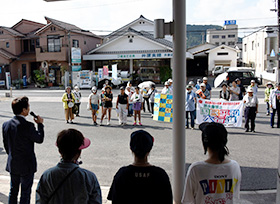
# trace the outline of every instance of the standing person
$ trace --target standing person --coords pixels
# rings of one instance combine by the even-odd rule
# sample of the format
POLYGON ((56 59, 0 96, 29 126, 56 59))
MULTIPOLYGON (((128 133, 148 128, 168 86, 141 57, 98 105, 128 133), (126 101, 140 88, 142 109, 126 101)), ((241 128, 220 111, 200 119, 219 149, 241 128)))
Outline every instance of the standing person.
POLYGON ((197 79, 197 85, 196 83, 195 87, 198 91, 200 89, 201 79, 197 79))
POLYGON ((61 160, 56 166, 49 169, 44 172, 41 177, 38 184, 36 192, 36 203, 39 204, 59 204, 102 204, 102 199, 100 187, 96 175, 92 172, 87 170, 79 167, 80 162, 77 160, 80 158, 82 150, 86 148, 90 145, 90 140, 84 137, 82 133, 77 130, 73 129, 66 129, 59 132, 57 138, 56 143, 59 152, 61 156, 61 160))
POLYGON ((235 101, 239 100, 240 89, 237 85, 235 81, 232 81, 232 87, 228 87, 230 94, 230 101, 235 101))
POLYGON ((108 111, 108 120, 107 125, 110 125, 111 115, 112 106, 113 94, 111 92, 111 88, 110 86, 106 86, 105 89, 105 93, 103 95, 103 99, 102 97, 103 103, 103 112, 101 118, 100 125, 104 125, 102 124, 104 116, 107 114, 107 109, 108 111))
POLYGON ((141 119, 141 111, 143 108, 143 98, 140 92, 139 91, 139 87, 136 87, 135 90, 136 92, 132 95, 131 100, 133 102, 134 118, 134 125, 133 123, 134 127, 137 123, 137 117, 138 115, 139 125, 142 126, 141 119))
POLYGON ((131 97, 133 93, 131 90, 131 89, 128 85, 125 90, 126 95, 128 95, 129 101, 128 116, 129 117, 131 117, 133 114, 133 102, 131 101, 131 97))
POLYGON ((192 91, 192 87, 191 85, 187 85, 186 90, 186 100, 185 104, 186 118, 186 129, 189 128, 189 123, 188 118, 189 120, 189 115, 190 113, 191 125, 191 129, 194 129, 195 112, 196 96, 196 94, 192 91))
POLYGON ((245 109, 244 113, 245 121, 245 132, 249 132, 249 123, 251 120, 251 132, 255 132, 255 121, 256 115, 258 112, 258 99, 254 92, 253 88, 249 86, 247 89, 247 93, 244 97, 243 100, 245 109))
POLYGON ((126 125, 127 121, 127 116, 129 105, 129 99, 127 95, 126 96, 125 91, 123 85, 121 88, 120 86, 120 93, 117 98, 116 106, 116 109, 120 110, 119 111, 119 123, 121 126, 126 125))
POLYGON ((157 88, 156 90, 155 84, 152 84, 150 89, 149 90, 148 94, 149 96, 149 101, 151 105, 151 110, 152 114, 151 117, 153 117, 154 111, 154 101, 155 95, 157 92, 157 88))
POLYGON ((21 191, 20 204, 30 204, 30 199, 31 189, 33 182, 34 174, 37 170, 37 165, 36 158, 34 150, 34 143, 42 143, 44 139, 44 130, 43 119, 39 116, 34 118, 35 123, 37 123, 37 131, 33 123, 27 121, 25 117, 29 114, 30 109, 29 100, 26 96, 22 97, 18 97, 13 100, 11 104, 13 112, 15 116, 10 120, 3 123, 2 129, 3 141, 5 150, 8 155, 8 161, 7 159, 6 169, 10 174, 10 190, 8 204, 16 204, 18 201, 18 197, 19 187, 21 187, 21 191))
POLYGON ((250 83, 250 87, 252 87, 254 92, 252 92, 256 95, 258 91, 258 87, 256 83, 255 84, 255 80, 251 80, 250 83))
POLYGON ((227 84, 223 83, 225 84, 222 84, 222 90, 220 90, 219 97, 221 99, 225 99, 223 100, 229 101, 230 96, 230 92, 229 91, 227 88, 227 84))
POLYGON ((269 99, 270 107, 272 108, 271 115, 271 128, 275 127, 274 126, 274 117, 277 111, 277 128, 280 128, 280 83, 277 83, 276 86, 276 88, 271 91, 269 99))
POLYGON ((79 116, 80 109, 81 99, 82 96, 78 86, 75 86, 74 88, 74 92, 73 92, 75 99, 75 105, 77 108, 76 116, 79 116))
POLYGON ((172 92, 173 94, 173 81, 170 77, 170 79, 168 79, 169 88, 172 92))
POLYGON ((69 119, 70 119, 70 123, 73 123, 74 115, 72 111, 73 105, 74 107, 75 98, 73 93, 71 93, 71 88, 72 87, 68 86, 65 91, 66 93, 63 94, 62 98, 63 106, 65 111, 65 115, 66 123, 69 123, 69 119))
POLYGON ((193 81, 191 81, 187 84, 190 85, 192 86, 192 91, 195 93, 197 90, 193 81))
POLYGON ((240 79, 238 78, 234 81, 236 81, 237 85, 240 89, 239 100, 242 100, 244 96, 246 93, 245 87, 243 85, 240 79))
POLYGON ((206 85, 203 83, 200 84, 200 88, 196 93, 198 98, 200 98, 210 100, 211 96, 210 97, 210 92, 206 89, 206 85))
POLYGON ((210 93, 210 98, 211 96, 211 90, 212 90, 211 86, 208 82, 208 78, 207 77, 203 77, 203 82, 206 86, 206 88, 210 93))
POLYGON ((163 88, 161 94, 163 94, 172 95, 173 93, 171 89, 169 88, 169 84, 167 80, 164 84, 165 87, 163 88))
POLYGON ((88 101, 89 99, 89 105, 90 109, 92 112, 92 117, 93 123, 96 127, 97 123, 97 112, 99 109, 99 95, 97 93, 97 88, 95 85, 93 88, 92 86, 91 92, 92 92, 89 96, 88 101))
POLYGON ((132 133, 130 137, 130 148, 134 156, 134 162, 130 165, 120 168, 114 177, 107 199, 112 201, 112 204, 154 204, 158 203, 163 204, 173 204, 172 191, 170 181, 168 176, 166 172, 161 168, 153 165, 148 162, 148 157, 151 150, 154 142, 154 138, 147 132, 143 130, 139 130, 132 133))
POLYGON ((205 122, 199 125, 199 128, 202 132, 202 141, 205 155, 208 151, 208 160, 196 162, 189 167, 185 182, 185 186, 182 199, 182 204, 200 204, 213 203, 233 204, 239 199, 241 179, 241 172, 239 164, 236 161, 225 158, 229 153, 227 146, 227 131, 223 124, 211 122, 213 123, 209 123, 205 122))
POLYGON ((267 111, 266 115, 268 116, 270 113, 270 109, 269 98, 270 94, 273 89, 274 88, 272 83, 271 82, 267 82, 265 92, 265 97, 264 101, 266 102, 267 111))
POLYGON ((150 110, 149 97, 148 92, 148 88, 146 87, 144 87, 141 92, 142 95, 144 100, 143 103, 143 110, 145 113, 145 103, 146 101, 148 111, 151 112, 150 110))
POLYGON ((131 94, 135 93, 135 88, 133 87, 131 82, 130 81, 127 83, 127 87, 129 87, 131 92, 133 93, 131 94))

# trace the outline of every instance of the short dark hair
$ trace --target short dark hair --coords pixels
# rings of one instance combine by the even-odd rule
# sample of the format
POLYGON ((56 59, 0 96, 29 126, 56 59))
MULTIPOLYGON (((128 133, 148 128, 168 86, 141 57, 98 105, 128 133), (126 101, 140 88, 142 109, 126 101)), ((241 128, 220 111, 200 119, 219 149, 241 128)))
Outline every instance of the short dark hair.
POLYGON ((13 100, 11 105, 12 107, 13 112, 16 116, 17 115, 21 114, 24 108, 27 109, 29 106, 29 101, 28 97, 24 96, 22 97, 18 97, 13 100))
POLYGON ((80 147, 83 143, 84 142, 84 138, 83 134, 79 131, 75 129, 65 129, 58 133, 57 137, 57 141, 56 143, 60 153, 65 161, 71 161, 74 157, 76 155, 81 153, 80 147))
POLYGON ((153 146, 154 138, 146 131, 142 130, 138 130, 138 131, 133 132, 130 137, 130 148, 135 155, 137 157, 142 159, 144 158, 146 154, 150 152, 153 146))

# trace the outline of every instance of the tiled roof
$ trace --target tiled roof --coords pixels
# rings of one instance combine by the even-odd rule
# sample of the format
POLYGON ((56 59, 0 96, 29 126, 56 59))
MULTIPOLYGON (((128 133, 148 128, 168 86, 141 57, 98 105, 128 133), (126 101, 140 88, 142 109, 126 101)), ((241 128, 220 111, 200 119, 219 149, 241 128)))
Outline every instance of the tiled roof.
POLYGON ((0 49, 0 55, 1 55, 8 59, 16 59, 17 57, 9 52, 1 48, 0 49))
POLYGON ((13 28, 3 27, 5 26, 0 26, 0 28, 1 28, 7 31, 13 35, 15 36, 22 37, 26 37, 24 35, 17 31, 12 29, 13 28))

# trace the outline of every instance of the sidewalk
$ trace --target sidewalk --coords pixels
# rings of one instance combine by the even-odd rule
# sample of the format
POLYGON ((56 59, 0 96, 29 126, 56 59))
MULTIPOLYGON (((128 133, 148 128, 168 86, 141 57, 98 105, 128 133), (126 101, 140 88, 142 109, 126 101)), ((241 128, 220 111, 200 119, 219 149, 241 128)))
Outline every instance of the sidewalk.
MULTIPOLYGON (((265 190, 261 191, 242 191, 240 196, 240 200, 235 204, 275 204, 276 202, 276 190, 265 190)), ((11 177, 7 176, 0 175, 0 204, 7 204, 8 202, 8 198, 10 182, 10 178, 11 177)), ((107 187, 101 186, 102 196, 102 203, 107 204, 111 204, 111 202, 106 199, 108 194, 109 188, 110 187, 107 187)), ((31 200, 31 204, 35 204, 35 191, 37 186, 38 180, 35 179, 34 182, 32 190, 31 200)))

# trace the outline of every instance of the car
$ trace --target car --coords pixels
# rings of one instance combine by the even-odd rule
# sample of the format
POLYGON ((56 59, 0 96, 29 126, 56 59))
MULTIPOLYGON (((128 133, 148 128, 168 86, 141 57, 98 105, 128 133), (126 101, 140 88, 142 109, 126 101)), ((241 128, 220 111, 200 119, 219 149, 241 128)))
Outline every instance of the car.
POLYGON ((221 86, 224 83, 231 85, 231 82, 237 79, 237 78, 240 79, 242 84, 246 86, 246 85, 250 85, 251 80, 255 80, 255 82, 259 85, 261 84, 259 79, 254 75, 253 71, 245 69, 229 69, 228 71, 217 76, 214 81, 214 86, 217 87, 221 86))

